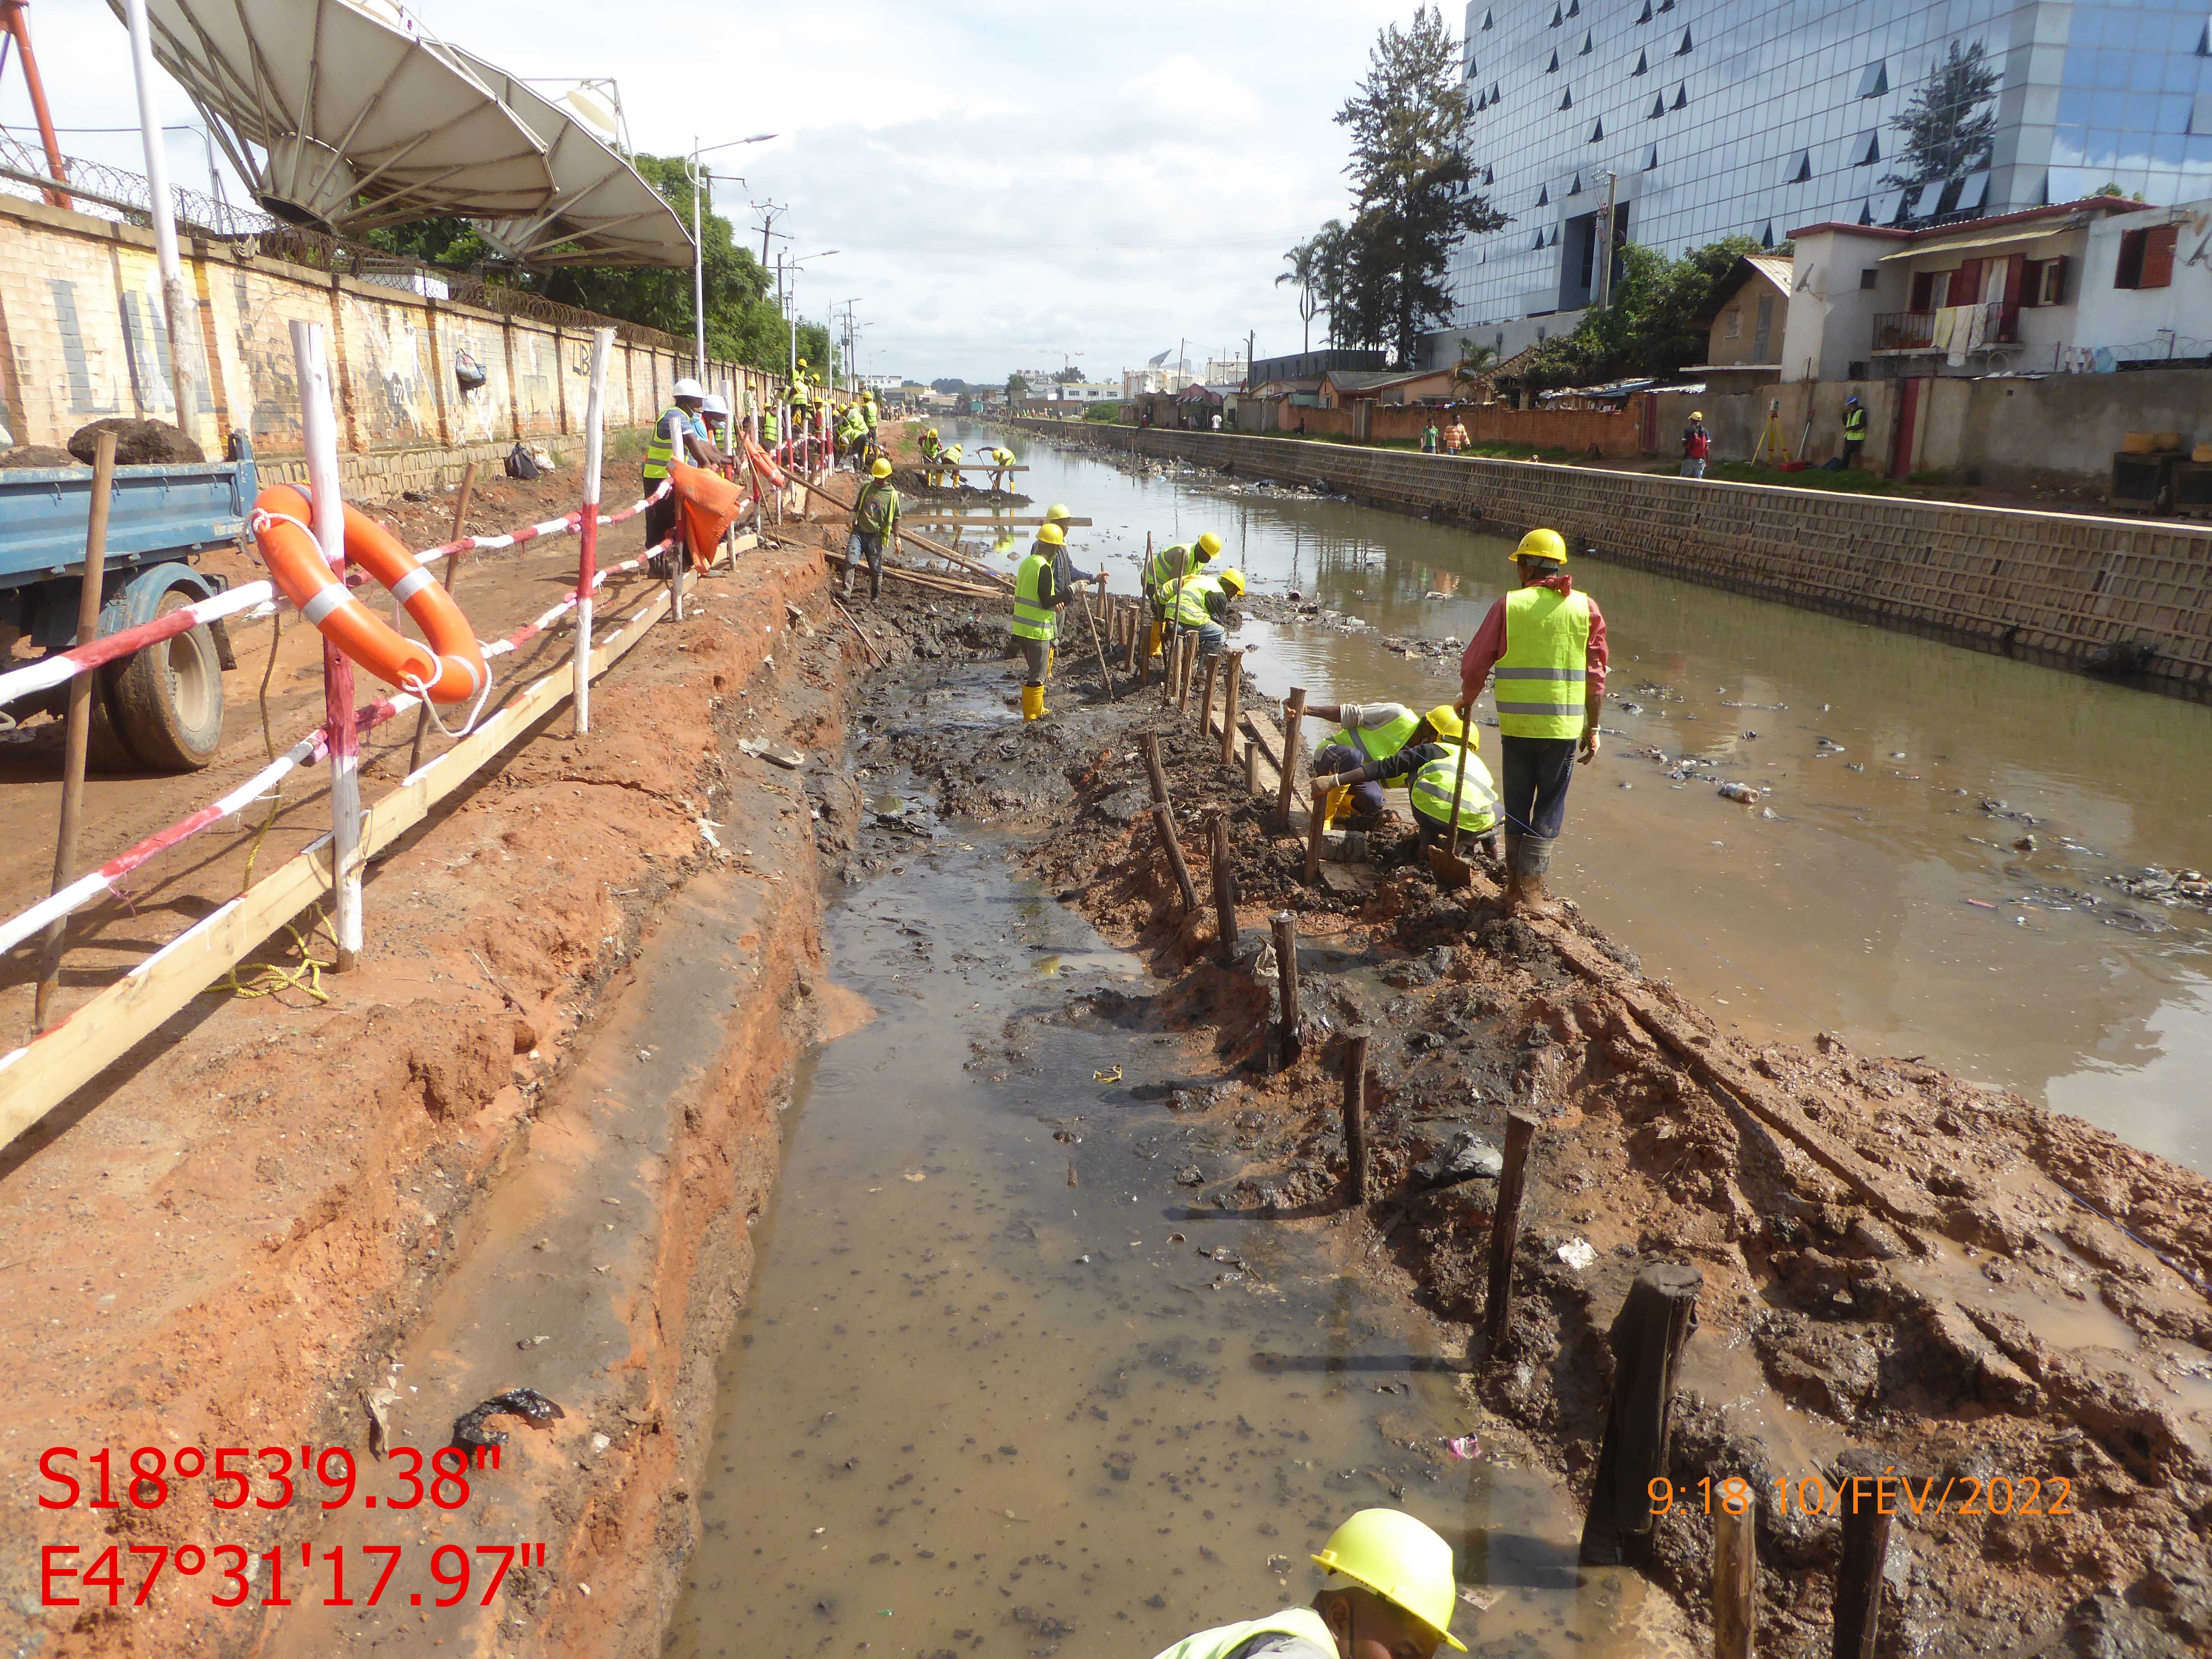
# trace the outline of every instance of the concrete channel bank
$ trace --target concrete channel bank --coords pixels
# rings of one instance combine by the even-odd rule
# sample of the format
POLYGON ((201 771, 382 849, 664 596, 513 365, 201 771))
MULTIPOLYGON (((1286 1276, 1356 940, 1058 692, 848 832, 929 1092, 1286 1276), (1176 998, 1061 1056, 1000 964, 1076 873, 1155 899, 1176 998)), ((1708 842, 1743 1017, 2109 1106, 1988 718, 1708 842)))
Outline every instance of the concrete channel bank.
POLYGON ((1611 562, 2058 666, 2087 670, 2117 659, 2142 661, 2138 684, 2196 699, 2212 697, 2212 531, 2174 525, 1633 474, 1541 463, 1443 456, 1279 438, 1022 420, 1019 429, 1137 455, 1175 459, 1282 482, 1321 483, 1358 498, 1427 515, 1485 522, 1509 533, 1547 524, 1611 562))

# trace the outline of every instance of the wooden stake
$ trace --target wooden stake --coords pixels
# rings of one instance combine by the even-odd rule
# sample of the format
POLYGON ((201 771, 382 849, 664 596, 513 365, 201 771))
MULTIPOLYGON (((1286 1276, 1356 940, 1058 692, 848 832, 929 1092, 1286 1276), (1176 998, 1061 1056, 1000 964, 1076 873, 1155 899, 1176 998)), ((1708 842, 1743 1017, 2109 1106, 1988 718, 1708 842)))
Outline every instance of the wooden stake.
POLYGON ((1292 688, 1284 709, 1284 740, 1276 816, 1282 829, 1291 828, 1291 807, 1294 798, 1296 763, 1299 750, 1300 729, 1307 696, 1304 688, 1292 688))
POLYGON ((1321 860, 1327 825, 1327 791, 1315 790, 1310 802, 1307 842, 1303 878, 1304 884, 1311 886, 1318 881, 1321 860))
POLYGON ((1347 1033, 1342 1097, 1342 1125, 1347 1157, 1351 1205, 1355 1208, 1364 1205, 1368 1188, 1368 1161, 1364 1119, 1364 1082, 1370 1033, 1363 1027, 1347 1033))
MULTIPOLYGON (((94 672, 79 673, 69 682, 65 727, 64 780, 51 891, 57 892, 76 878, 76 854, 94 686, 94 672)), ((76 644, 85 647, 97 639, 103 600, 104 568, 117 443, 112 429, 98 435, 83 568, 81 579, 76 644)), ((51 924, 42 943, 41 969, 35 989, 33 1034, 45 1030, 64 954, 69 919, 65 915, 51 924)))
POLYGON ((1841 1502, 1841 1553, 1833 1600, 1834 1617, 1832 1659, 1874 1659, 1881 1606, 1884 1568, 1892 1517, 1881 1500, 1882 1460, 1869 1448, 1852 1448, 1840 1455, 1832 1472, 1841 1502))
POLYGON ((1243 762, 1245 788, 1248 795, 1255 795, 1260 793, 1259 769, 1261 753, 1259 743, 1248 739, 1243 749, 1243 762))
POLYGON ((1221 757, 1224 764, 1235 765, 1238 723, 1243 651, 1227 653, 1224 659, 1224 694, 1221 757))
POLYGON ((1171 807, 1163 803, 1154 805, 1151 810, 1156 830, 1162 842, 1180 890, 1185 916, 1194 912, 1198 907, 1197 894, 1176 835, 1171 807))
POLYGON ((1285 910, 1272 916, 1271 924, 1278 967, 1279 1012, 1276 1034, 1278 1068, 1286 1070, 1296 1064, 1302 1052, 1303 1035, 1298 1007, 1297 931, 1296 914, 1285 910))
POLYGON ((1146 764, 1152 795, 1152 804, 1157 805, 1166 805, 1170 799, 1159 752, 1159 739, 1157 732, 1146 732, 1140 738, 1140 749, 1146 764))
POLYGON ((1219 961, 1224 967, 1234 966, 1238 944, 1238 928, 1234 897, 1234 882, 1231 860, 1231 836, 1226 810, 1213 813, 1211 823, 1212 841, 1211 855, 1212 891, 1217 912, 1219 961))
POLYGON ((1723 1502, 1712 1512, 1713 1537, 1711 1598, 1715 1659, 1753 1659, 1757 1608, 1755 1521, 1756 1487, 1747 1487, 1745 1508, 1740 1512, 1730 1511, 1723 1502))
MULTIPOLYGON (((448 539, 458 541, 465 532, 465 518, 480 463, 473 460, 467 463, 456 497, 448 539)), ((418 709, 407 769, 410 774, 419 768, 425 736, 429 722, 429 706, 426 701, 418 709)), ((461 554, 457 550, 446 557, 441 582, 450 596, 456 586, 461 554)), ((588 596, 579 592, 580 617, 589 617, 588 596)), ((580 534, 596 539, 594 531, 580 530, 580 534)), ((595 501, 586 509, 596 518, 595 501)))
POLYGON ((1198 721, 1202 736, 1210 735, 1212 730, 1211 720, 1215 684, 1220 660, 1218 655, 1205 657, 1198 721))
POLYGON ((1509 1113, 1499 1188, 1492 1222, 1484 1328, 1486 1363, 1497 1358, 1510 1326, 1511 1299, 1511 1277, 1528 1159, 1536 1127, 1535 1120, 1520 1112, 1509 1113))
MULTIPOLYGON (((1640 1270, 1607 1335, 1615 1359, 1614 1382, 1578 1559, 1584 1565, 1649 1565, 1656 1521, 1650 1495, 1650 1481, 1668 1473, 1676 1370, 1693 1322, 1703 1274, 1687 1263, 1653 1262, 1640 1270)), ((1874 1564, 1875 1589, 1879 1594, 1880 1557, 1874 1564)))

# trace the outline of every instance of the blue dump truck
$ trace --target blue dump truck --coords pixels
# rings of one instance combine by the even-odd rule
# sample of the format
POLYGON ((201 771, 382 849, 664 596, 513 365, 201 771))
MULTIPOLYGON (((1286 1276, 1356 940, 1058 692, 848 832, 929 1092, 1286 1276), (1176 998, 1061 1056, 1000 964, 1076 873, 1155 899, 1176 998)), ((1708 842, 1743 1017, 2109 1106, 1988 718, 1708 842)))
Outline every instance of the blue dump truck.
MULTIPOLYGON (((226 580, 195 568, 200 554, 240 538, 258 487, 249 441, 235 431, 222 463, 123 466, 115 470, 106 540, 100 631, 104 636, 222 592, 226 580)), ((222 622, 199 625, 96 670, 90 760, 101 769, 183 771, 205 767, 216 756, 222 732, 222 672, 236 665, 222 622)), ((0 629, 49 652, 74 645, 93 487, 93 471, 82 467, 0 469, 0 629)), ((0 721, 19 723, 39 713, 58 713, 66 703, 66 686, 21 699, 0 712, 0 721)))

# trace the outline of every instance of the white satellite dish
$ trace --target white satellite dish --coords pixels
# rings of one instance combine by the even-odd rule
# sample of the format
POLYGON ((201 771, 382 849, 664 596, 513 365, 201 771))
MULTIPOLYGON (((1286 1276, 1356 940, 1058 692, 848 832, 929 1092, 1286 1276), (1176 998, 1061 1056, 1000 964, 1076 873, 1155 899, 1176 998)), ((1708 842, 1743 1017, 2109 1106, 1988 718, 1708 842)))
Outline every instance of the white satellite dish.
MULTIPOLYGON (((433 216, 501 218, 540 213, 556 192, 544 146, 532 131, 392 0, 148 0, 155 56, 185 88, 261 204, 279 218, 349 234, 433 216)), ((123 0, 108 0, 119 17, 123 0)))
POLYGON ((674 208, 581 118, 594 109, 604 114, 608 131, 617 125, 613 108, 579 87, 559 101, 464 49, 446 43, 438 48, 499 97, 544 145, 555 184, 555 193, 541 209, 526 216, 483 218, 479 228, 488 240, 518 263, 533 265, 633 265, 690 269, 694 260, 693 242, 674 208))

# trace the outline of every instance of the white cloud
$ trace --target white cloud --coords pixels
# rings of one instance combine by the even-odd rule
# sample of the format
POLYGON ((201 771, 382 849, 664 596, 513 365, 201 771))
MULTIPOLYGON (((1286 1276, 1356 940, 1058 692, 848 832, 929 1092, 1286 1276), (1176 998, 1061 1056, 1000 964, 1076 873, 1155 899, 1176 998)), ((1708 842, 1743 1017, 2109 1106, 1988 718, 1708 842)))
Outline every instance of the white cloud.
MULTIPOLYGON (((599 0, 420 0, 410 7, 430 28, 521 76, 617 76, 635 143, 659 154, 770 130, 774 142, 720 153, 710 164, 748 182, 717 186, 725 212, 758 252, 744 198, 787 204, 788 248, 841 251, 807 269, 798 291, 811 316, 852 295, 870 370, 991 380, 1075 353, 1086 373, 1109 376, 1186 337, 1194 357, 1237 346, 1255 329, 1261 354, 1298 349, 1302 331, 1289 290, 1273 286, 1284 249, 1342 206, 1343 136, 1330 118, 1362 72, 1376 31, 1411 16, 1412 0, 1137 0, 1012 8, 954 1, 921 8, 863 0, 823 9, 742 0, 679 0, 613 9, 599 0)), ((31 18, 58 123, 128 128, 134 120, 124 33, 103 0, 44 0, 31 18)), ((139 169, 135 137, 127 133, 65 135, 70 151, 139 169)), ((206 163, 197 136, 171 137, 172 171, 179 183, 203 187, 206 163)), ((27 101, 15 76, 0 90, 0 120, 27 127, 27 101)), ((190 101, 173 85, 163 94, 166 119, 193 120, 190 101)))

